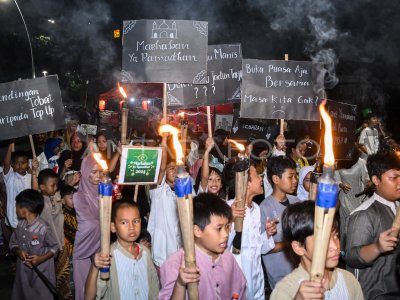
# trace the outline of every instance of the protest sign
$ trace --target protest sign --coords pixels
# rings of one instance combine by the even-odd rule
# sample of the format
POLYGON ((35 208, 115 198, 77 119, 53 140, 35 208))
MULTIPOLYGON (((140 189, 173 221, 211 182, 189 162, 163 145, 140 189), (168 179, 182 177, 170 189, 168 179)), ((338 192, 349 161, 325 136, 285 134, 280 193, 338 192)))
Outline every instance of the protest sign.
POLYGON ((21 80, 0 84, 0 140, 4 140, 39 133, 57 130, 65 127, 65 123, 64 110, 58 80, 58 76, 52 76, 42 77, 34 79, 21 80))
POLYGON ((242 57, 240 44, 223 44, 219 45, 212 45, 208 46, 207 64, 207 79, 205 85, 181 84, 168 84, 167 90, 168 100, 168 105, 183 108, 190 108, 198 106, 223 104, 240 102, 240 87, 242 75, 242 57))
POLYGON ((84 135, 96 135, 97 131, 97 125, 85 124, 80 124, 79 126, 78 124, 77 132, 78 132, 84 135))
POLYGON ((144 185, 149 184, 153 184, 157 183, 160 167, 161 162, 162 148, 154 147, 145 147, 123 146, 122 150, 121 159, 121 164, 118 182, 120 184, 140 184, 144 185))
POLYGON ((322 64, 302 61, 268 61, 248 59, 243 60, 243 72, 240 116, 244 118, 273 119, 302 120, 319 121, 319 115, 318 106, 322 99, 323 95, 323 76, 321 76, 322 64))
POLYGON ((123 36, 122 43, 123 47, 122 62, 122 81, 133 83, 143 82, 182 83, 204 84, 206 81, 207 48, 208 42, 208 22, 175 20, 129 20, 123 22, 123 36))
POLYGON ((268 124, 264 122, 254 120, 250 119, 240 118, 236 118, 233 123, 232 128, 230 135, 230 138, 236 141, 240 142, 250 143, 256 140, 268 142, 272 145, 274 139, 278 132, 278 128, 276 125, 268 124))
POLYGON ((332 119, 332 130, 334 149, 335 159, 340 160, 352 159, 351 155, 354 148, 356 124, 357 106, 349 104, 328 100, 326 106, 329 113, 332 119))

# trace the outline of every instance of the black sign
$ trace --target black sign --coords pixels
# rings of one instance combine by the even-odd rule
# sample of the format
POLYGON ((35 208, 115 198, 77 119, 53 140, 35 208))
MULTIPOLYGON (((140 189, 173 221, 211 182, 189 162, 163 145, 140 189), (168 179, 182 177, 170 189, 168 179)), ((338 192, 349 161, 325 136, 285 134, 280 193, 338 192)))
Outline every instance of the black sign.
POLYGON ((130 20, 123 23, 123 38, 122 42, 123 46, 122 65, 122 81, 131 83, 140 82, 155 82, 184 83, 205 84, 207 74, 206 65, 208 38, 208 23, 198 21, 164 20, 130 20))
POLYGON ((201 86, 189 84, 168 84, 167 95, 168 93, 168 105, 172 106, 188 108, 205 105, 214 105, 240 102, 240 87, 242 76, 242 65, 241 44, 224 44, 222 45, 212 45, 208 46, 207 64, 207 84, 201 86))
POLYGON ((57 76, 48 76, 35 79, 21 80, 0 84, 0 140, 10 139, 33 134, 57 130, 65 127, 65 121, 63 105, 57 76))
POLYGON ((339 160, 352 159, 351 155, 354 147, 355 137, 356 124, 357 106, 339 102, 329 100, 326 105, 328 112, 332 119, 333 142, 335 159, 339 160))
POLYGON ((230 138, 236 141, 241 142, 249 143, 253 142, 264 143, 268 143, 272 145, 275 137, 280 129, 278 127, 271 124, 266 124, 266 122, 249 119, 241 118, 236 118, 233 123, 230 135, 230 138))
POLYGON ((320 76, 321 64, 308 62, 292 61, 268 61, 247 59, 243 61, 243 75, 240 116, 246 118, 277 119, 319 121, 319 116, 318 105, 322 99, 323 95, 323 89, 315 90, 323 85, 319 80, 323 80, 323 76, 320 76))

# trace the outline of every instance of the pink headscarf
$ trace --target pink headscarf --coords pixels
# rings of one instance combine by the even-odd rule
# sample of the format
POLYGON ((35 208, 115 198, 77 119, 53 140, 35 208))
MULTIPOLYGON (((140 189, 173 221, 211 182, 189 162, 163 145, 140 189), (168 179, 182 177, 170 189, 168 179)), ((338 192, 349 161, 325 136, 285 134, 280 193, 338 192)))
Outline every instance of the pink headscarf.
POLYGON ((83 159, 81 170, 81 177, 78 191, 73 196, 73 201, 77 216, 78 228, 75 239, 74 248, 74 259, 82 259, 90 257, 96 252, 100 245, 99 198, 98 185, 91 183, 89 179, 90 174, 94 167, 97 163, 93 157, 93 155, 89 155, 83 159))

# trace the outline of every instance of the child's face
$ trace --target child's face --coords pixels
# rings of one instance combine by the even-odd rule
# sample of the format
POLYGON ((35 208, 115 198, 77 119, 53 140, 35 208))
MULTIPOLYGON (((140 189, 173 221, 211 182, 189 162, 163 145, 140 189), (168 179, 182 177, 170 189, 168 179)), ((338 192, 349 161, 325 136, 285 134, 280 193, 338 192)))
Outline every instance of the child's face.
MULTIPOLYGON (((339 262, 340 254, 340 244, 339 235, 337 231, 333 230, 331 234, 329 242, 328 247, 326 262, 325 267, 328 269, 336 268, 339 262)), ((314 235, 306 237, 306 246, 305 253, 303 258, 309 261, 310 265, 312 261, 313 252, 314 248, 314 235)))
POLYGON ((14 171, 23 176, 25 175, 29 167, 29 163, 27 157, 23 156, 20 156, 19 158, 18 156, 12 164, 12 167, 14 171))
POLYGON ((208 179, 208 183, 207 188, 208 186, 208 192, 215 194, 218 194, 222 187, 222 180, 220 176, 214 171, 212 171, 208 179))
POLYGON ((390 201, 395 201, 399 199, 400 197, 400 170, 399 170, 392 169, 387 171, 381 175, 381 179, 379 180, 377 176, 372 176, 372 180, 376 187, 377 193, 382 197, 390 201))
POLYGON ((140 235, 141 231, 141 221, 140 214, 138 209, 133 207, 125 206, 126 207, 121 207, 117 210, 116 214, 115 221, 111 223, 111 231, 117 234, 118 240, 129 243, 136 241, 140 235))
POLYGON ((63 200, 64 205, 68 207, 69 208, 74 208, 73 199, 73 194, 68 194, 70 195, 64 195, 63 200))
POLYGON ((295 169, 285 169, 280 178, 276 175, 273 175, 273 179, 275 186, 281 190, 282 192, 291 194, 292 193, 296 190, 298 181, 296 171, 295 169))
POLYGON ((258 175, 257 171, 254 166, 250 166, 249 171, 249 179, 247 189, 247 194, 250 195, 259 195, 263 193, 263 184, 262 177, 258 175))
POLYGON ((205 227, 203 231, 196 225, 194 227, 194 233, 197 246, 198 246, 209 255, 214 258, 218 257, 218 255, 223 253, 227 247, 227 243, 231 224, 227 218, 222 216, 211 215, 210 219, 210 223, 205 227))
POLYGON ((54 196, 55 192, 56 193, 58 186, 58 178, 48 178, 46 182, 45 183, 40 185, 40 190, 43 195, 50 196, 54 196))
POLYGON ((18 218, 20 219, 24 219, 26 214, 25 213, 25 209, 20 207, 17 203, 16 205, 16 213, 18 218))
POLYGON ((310 182, 311 174, 313 172, 310 172, 304 177, 303 182, 304 183, 302 183, 305 190, 308 192, 310 191, 310 184, 311 186, 310 182))
POLYGON ((176 175, 176 164, 174 162, 170 162, 167 166, 166 173, 166 179, 167 183, 172 184, 174 184, 175 179, 176 175))

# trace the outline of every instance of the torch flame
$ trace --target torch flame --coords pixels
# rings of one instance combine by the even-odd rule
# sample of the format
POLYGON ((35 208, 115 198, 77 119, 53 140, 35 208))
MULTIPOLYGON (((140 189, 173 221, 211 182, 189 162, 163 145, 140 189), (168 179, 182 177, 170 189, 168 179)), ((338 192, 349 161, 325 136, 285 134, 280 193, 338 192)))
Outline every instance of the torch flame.
POLYGON ((108 170, 108 167, 106 161, 102 159, 102 157, 100 153, 93 153, 93 156, 94 158, 101 167, 102 167, 103 171, 108 170))
POLYGON ((234 144, 240 151, 241 152, 245 151, 245 146, 239 143, 238 143, 235 141, 231 139, 228 139, 228 141, 234 144))
POLYGON ((181 111, 183 112, 179 112, 178 115, 179 117, 184 118, 185 114, 185 112, 181 111))
POLYGON ((333 166, 335 161, 334 157, 333 148, 332 127, 332 121, 328 113, 325 108, 326 103, 326 99, 320 104, 319 109, 322 118, 325 125, 324 144, 325 149, 324 158, 324 164, 328 165, 333 166))
POLYGON ((127 97, 127 95, 123 87, 118 83, 119 92, 120 92, 122 96, 126 99, 127 97))
POLYGON ((168 124, 160 126, 159 130, 159 134, 162 135, 165 133, 169 133, 172 135, 173 139, 173 143, 176 154, 176 161, 177 165, 183 165, 183 159, 184 157, 181 143, 180 142, 178 137, 179 131, 178 129, 168 124))

